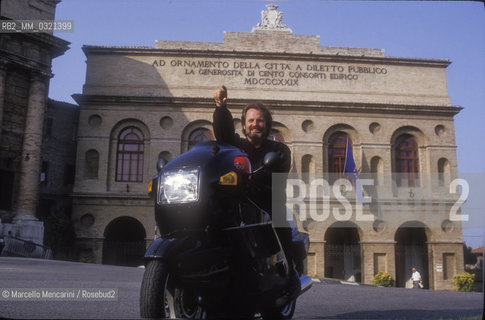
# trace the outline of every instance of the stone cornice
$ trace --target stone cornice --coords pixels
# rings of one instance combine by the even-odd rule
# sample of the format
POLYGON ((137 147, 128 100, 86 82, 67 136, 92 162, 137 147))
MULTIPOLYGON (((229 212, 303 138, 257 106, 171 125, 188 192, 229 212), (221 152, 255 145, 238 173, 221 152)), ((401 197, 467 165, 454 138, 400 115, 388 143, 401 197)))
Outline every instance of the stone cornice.
POLYGON ((437 240, 435 241, 431 241, 427 242, 427 244, 436 245, 442 245, 457 244, 461 245, 465 242, 461 241, 443 240, 437 240))
POLYGON ((145 194, 125 193, 88 193, 76 192, 71 194, 72 199, 73 198, 83 198, 87 199, 91 198, 94 199, 94 198, 98 199, 102 198, 107 199, 111 199, 132 200, 150 200, 149 196, 145 194))
MULTIPOLYGON (((430 211, 436 212, 439 210, 439 206, 449 206, 454 205, 457 201, 457 199, 441 199, 437 198, 429 200, 430 199, 408 198, 401 197, 389 198, 390 197, 384 198, 384 197, 376 199, 374 195, 368 193, 368 196, 372 196, 374 201, 370 203, 365 203, 363 206, 364 208, 372 206, 380 205, 387 206, 402 206, 398 208, 401 211, 407 207, 416 206, 430 206, 431 210, 430 211), (431 207, 431 206, 435 205, 438 207, 431 207)), ((332 205, 337 204, 341 204, 340 200, 337 200, 334 196, 329 200, 321 198, 311 199, 310 200, 308 196, 302 199, 306 204, 310 205, 310 201, 317 204, 328 203, 332 205)), ((356 203, 356 200, 353 194, 349 194, 345 196, 350 203, 356 203)))
MULTIPOLYGON (((268 105, 279 110, 291 110, 320 111, 340 112, 397 114, 416 115, 416 114, 425 115, 454 116, 464 108, 460 106, 440 106, 418 105, 386 104, 336 102, 328 101, 288 101, 264 100, 263 102, 268 105)), ((115 96, 74 94, 72 98, 80 105, 86 106, 90 105, 113 104, 131 106, 135 104, 140 104, 146 106, 165 107, 206 108, 213 105, 213 100, 208 98, 162 97, 128 96, 115 96)), ((247 104, 256 101, 249 99, 230 99, 229 108, 241 108, 247 104)))
POLYGON ((0 53, 2 56, 2 63, 7 69, 10 65, 14 65, 44 74, 48 77, 52 77, 51 70, 51 60, 65 53, 69 49, 68 44, 70 43, 52 35, 39 33, 33 34, 22 33, 16 34, 5 34, 6 37, 21 37, 21 41, 24 43, 34 43, 41 47, 47 47, 50 54, 48 61, 44 61, 40 59, 34 59, 21 53, 11 51, 4 47, 0 48, 0 53))
POLYGON ((50 34, 42 33, 31 33, 33 34, 26 33, 25 36, 33 41, 36 41, 48 46, 52 54, 52 58, 55 58, 64 54, 68 50, 71 43, 67 41, 50 34))
POLYGON ((397 243, 397 241, 393 240, 364 240, 359 242, 361 243, 359 244, 366 245, 377 245, 381 244, 384 245, 388 245, 392 244, 392 245, 397 243))
POLYGON ((28 58, 15 53, 0 49, 0 53, 3 57, 3 67, 7 69, 11 66, 24 68, 29 70, 35 72, 47 74, 51 74, 51 65, 40 61, 34 61, 28 58))
POLYGON ((40 82, 44 83, 50 79, 53 75, 52 73, 43 71, 35 70, 34 69, 31 73, 31 77, 30 81, 33 82, 40 82))
POLYGON ((145 55, 149 56, 164 55, 172 55, 181 58, 186 57, 223 58, 235 58, 287 60, 304 60, 315 62, 325 62, 329 61, 336 62, 368 64, 404 65, 446 68, 452 61, 445 59, 427 59, 411 58, 389 57, 353 56, 343 55, 332 55, 317 53, 297 53, 275 52, 259 52, 227 50, 212 50, 176 49, 162 49, 147 47, 130 47, 108 46, 98 46, 84 45, 82 49, 86 56, 94 54, 145 55))
POLYGON ((147 207, 153 207, 154 203, 152 199, 150 199, 148 195, 141 194, 117 193, 90 193, 77 192, 70 194, 74 204, 93 204, 103 206, 120 205, 124 206, 147 207))

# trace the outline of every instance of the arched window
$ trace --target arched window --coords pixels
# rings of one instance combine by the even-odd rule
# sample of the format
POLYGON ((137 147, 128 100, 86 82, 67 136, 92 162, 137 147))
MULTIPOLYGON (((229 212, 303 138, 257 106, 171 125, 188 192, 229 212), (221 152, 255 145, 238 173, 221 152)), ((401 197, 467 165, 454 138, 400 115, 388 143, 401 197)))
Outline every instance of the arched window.
POLYGON ((347 139, 349 139, 349 144, 352 145, 351 141, 347 134, 343 132, 337 132, 331 136, 329 140, 328 151, 328 172, 333 173, 332 176, 337 179, 343 177, 343 173, 345 162, 346 147, 347 139))
POLYGON ((97 150, 91 149, 86 152, 85 157, 85 178, 90 179, 96 179, 98 178, 99 158, 99 154, 97 150))
POLYGON ((419 171, 418 152, 417 144, 413 136, 408 134, 404 134, 397 138, 395 145, 395 169, 397 176, 396 182, 398 186, 404 186, 415 187, 417 183, 419 171))
POLYGON ((214 140, 214 137, 212 133, 209 129, 201 128, 197 129, 195 129, 189 136, 189 141, 188 148, 189 150, 196 144, 200 142, 209 141, 214 140))
POLYGON ((116 181, 127 182, 142 182, 143 180, 144 137, 141 131, 138 128, 130 127, 123 130, 118 137, 117 158, 116 181))
POLYGON ((375 185, 382 185, 383 183, 384 174, 383 163, 382 159, 378 156, 376 156, 371 159, 371 171, 372 177, 374 180, 375 185))
POLYGON ((315 175, 315 163, 314 159, 312 155, 307 154, 302 157, 302 175, 303 179, 307 184, 311 182, 311 178, 315 175))
POLYGON ((450 182, 450 165, 448 160, 444 158, 440 158, 438 162, 438 185, 442 187, 444 186, 448 186, 450 182))

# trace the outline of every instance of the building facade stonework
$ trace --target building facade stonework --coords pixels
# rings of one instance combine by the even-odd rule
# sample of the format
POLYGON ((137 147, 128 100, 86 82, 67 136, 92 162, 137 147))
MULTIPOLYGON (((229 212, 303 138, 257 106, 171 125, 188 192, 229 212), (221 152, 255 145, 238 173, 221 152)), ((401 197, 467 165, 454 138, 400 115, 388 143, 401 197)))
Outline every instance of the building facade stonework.
MULTIPOLYGON (((0 39, 0 220, 0 236, 8 235, 43 244, 43 224, 38 219, 37 214, 42 156, 42 145, 43 127, 46 108, 52 59, 62 55, 68 48, 69 43, 48 33, 2 33, 0 39)), ((2 0, 1 5, 1 21, 20 20, 54 20, 56 6, 61 0, 48 1, 42 0, 2 0)))
MULTIPOLYGON (((453 118, 462 108, 451 105, 446 86, 446 70, 449 60, 397 58, 387 57, 381 49, 322 47, 318 36, 295 35, 288 29, 275 28, 282 20, 272 20, 269 28, 256 28, 251 32, 225 32, 223 43, 167 41, 156 41, 155 47, 125 47, 83 46, 87 61, 86 81, 82 93, 74 96, 80 107, 73 218, 81 258, 97 262, 125 264, 138 263, 144 247, 152 240, 155 226, 153 204, 146 194, 146 186, 155 172, 158 158, 171 159, 188 150, 195 142, 212 138, 213 91, 223 83, 229 90, 229 107, 234 116, 236 128, 241 129, 240 112, 248 102, 261 101, 271 107, 274 120, 273 135, 285 142, 292 151, 292 175, 309 184, 319 178, 332 182, 341 176, 347 138, 361 176, 374 178, 375 183, 364 187, 364 195, 372 200, 362 206, 363 220, 355 212, 345 220, 333 214, 321 220, 325 201, 319 198, 314 216, 308 194, 294 208, 298 227, 309 233, 311 242, 307 268, 308 274, 371 283, 376 272, 385 271, 394 276, 397 286, 407 286, 413 265, 421 272, 427 287, 434 289, 451 289, 453 276, 463 270, 463 246, 461 224, 449 216, 456 198, 447 188, 457 174, 456 150, 453 118)), ((345 203, 332 194, 329 201, 331 208, 345 209, 345 203)), ((358 205, 354 195, 348 197, 351 207, 358 205)))

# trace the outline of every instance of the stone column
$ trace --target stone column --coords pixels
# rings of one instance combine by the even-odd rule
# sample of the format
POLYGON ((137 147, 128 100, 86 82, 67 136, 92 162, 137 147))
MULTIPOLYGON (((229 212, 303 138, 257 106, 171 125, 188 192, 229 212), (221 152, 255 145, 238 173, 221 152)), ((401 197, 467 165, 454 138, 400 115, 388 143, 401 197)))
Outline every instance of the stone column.
POLYGON ((6 62, 0 60, 0 143, 1 141, 2 135, 3 119, 4 105, 5 97, 5 93, 6 79, 7 71, 6 62))
POLYGON ((36 217, 36 210, 39 198, 39 189, 42 152, 43 125, 46 106, 48 75, 35 72, 32 74, 29 94, 28 107, 25 126, 19 176, 19 186, 16 207, 16 216, 14 220, 18 227, 17 228, 16 236, 26 240, 30 240, 38 243, 42 243, 43 237, 43 223, 38 221, 36 217))

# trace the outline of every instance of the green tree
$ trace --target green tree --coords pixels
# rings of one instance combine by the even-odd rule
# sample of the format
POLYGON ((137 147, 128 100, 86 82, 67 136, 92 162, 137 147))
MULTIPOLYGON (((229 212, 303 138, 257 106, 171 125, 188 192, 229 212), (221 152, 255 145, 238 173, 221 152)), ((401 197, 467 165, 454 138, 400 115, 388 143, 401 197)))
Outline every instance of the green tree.
POLYGON ((476 262, 476 258, 472 253, 472 247, 468 247, 464 242, 463 246, 464 258, 464 263, 467 264, 475 264, 476 262))

